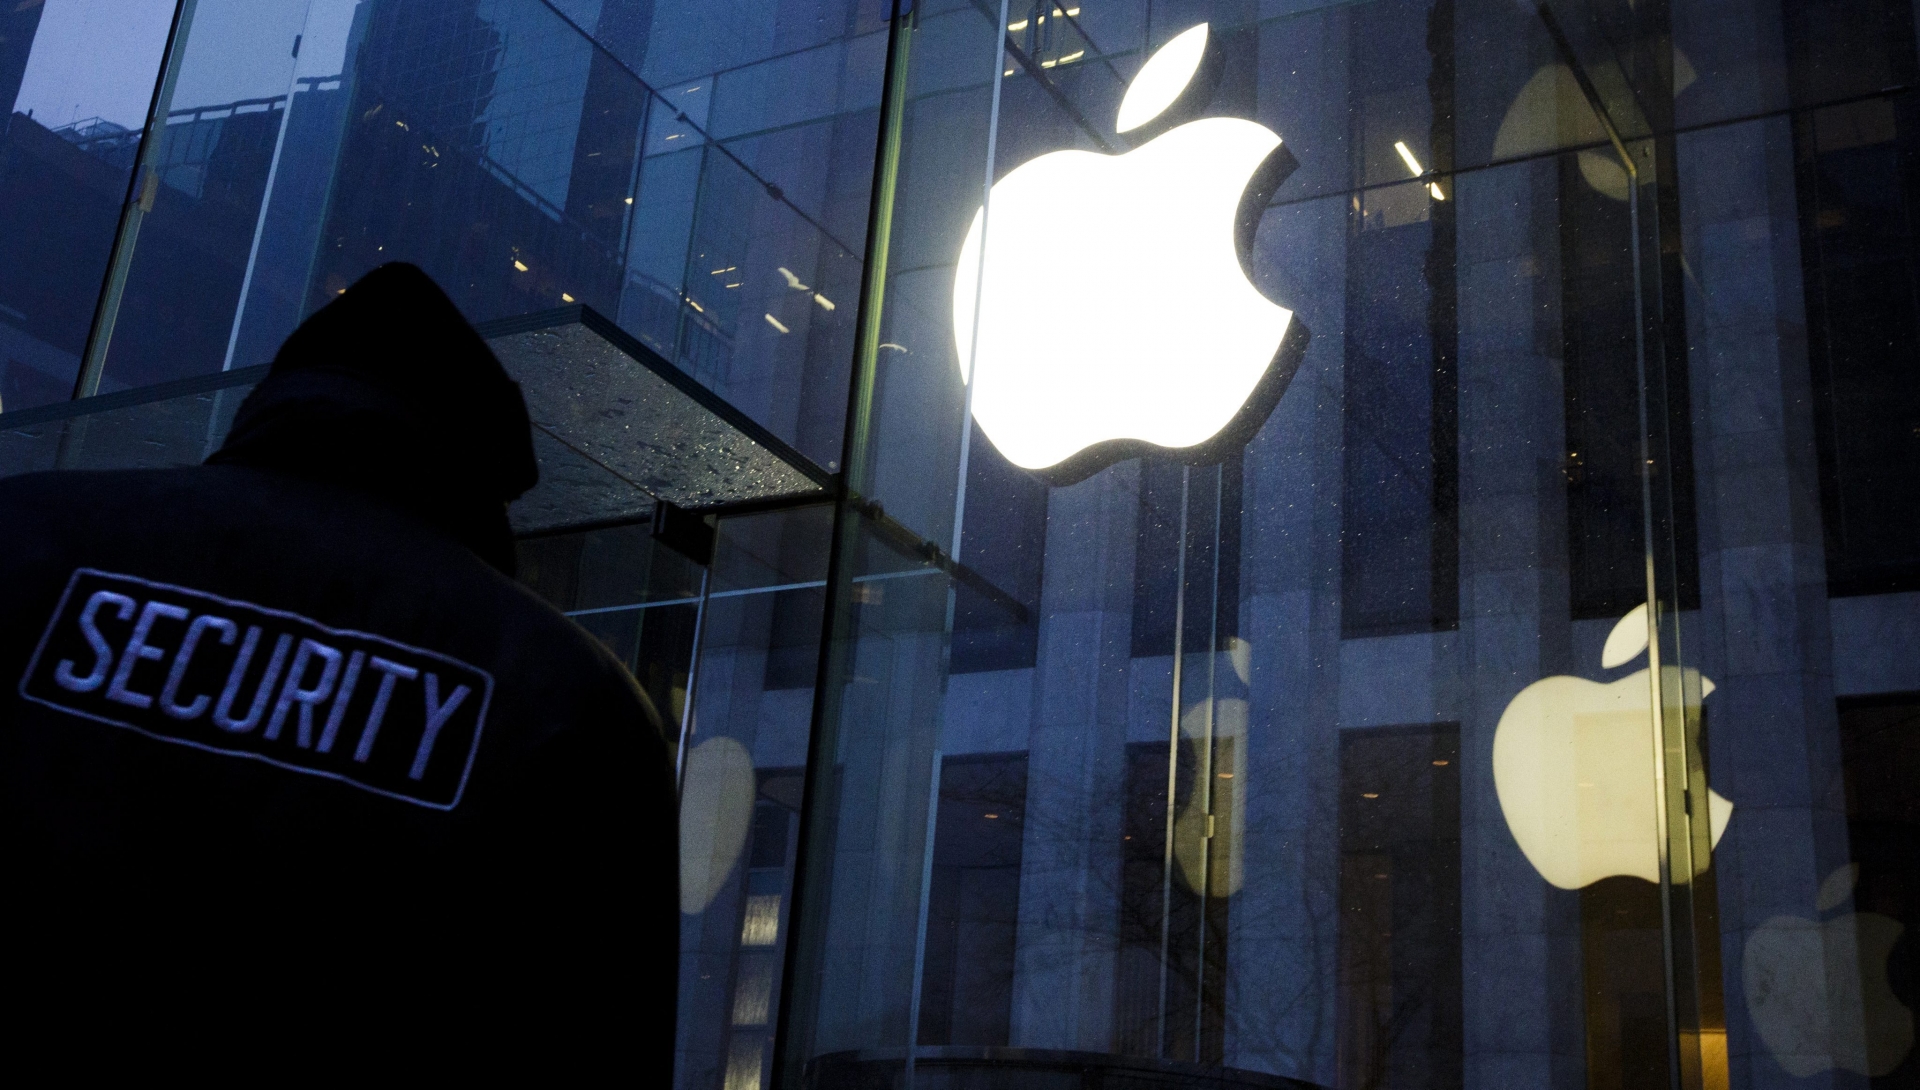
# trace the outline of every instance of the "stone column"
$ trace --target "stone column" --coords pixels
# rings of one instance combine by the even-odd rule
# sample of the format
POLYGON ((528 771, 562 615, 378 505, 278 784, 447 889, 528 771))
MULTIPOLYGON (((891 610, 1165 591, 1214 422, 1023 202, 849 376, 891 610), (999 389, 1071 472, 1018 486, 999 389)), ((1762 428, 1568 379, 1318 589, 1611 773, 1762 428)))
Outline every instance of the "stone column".
POLYGON ((1505 823, 1491 775, 1493 734, 1507 703, 1524 687, 1543 676, 1572 672, 1566 532, 1564 406, 1560 363, 1560 283, 1556 243, 1558 163, 1545 159, 1462 175, 1456 180, 1459 230, 1459 449, 1462 897, 1465 1083, 1471 1087, 1584 1085, 1578 895, 1550 887, 1524 858, 1505 823))
POLYGON ((1134 565, 1139 481, 1138 463, 1128 461, 1075 486, 1051 490, 1039 628, 1017 936, 1011 1044, 1024 1047, 1107 1050, 1112 1040, 1114 970, 1118 936, 1134 565))
MULTIPOLYGON (((1808 1081, 1791 1077, 1783 1064, 1825 1068, 1834 1057, 1827 1048, 1802 1057, 1776 1057, 1755 1030, 1743 965, 1748 940, 1769 917, 1817 919, 1820 882, 1849 861, 1835 700, 1823 537, 1805 324, 1791 122, 1779 117, 1682 135, 1678 141, 1684 248, 1692 276, 1687 301, 1702 581, 1698 645, 1689 656, 1718 687, 1706 702, 1712 785, 1736 807, 1715 856, 1732 1084, 1741 1087, 1854 1085, 1853 1077, 1830 1069, 1808 1081)), ((1821 1000, 1836 1031, 1858 1030, 1861 1011, 1840 1006, 1837 997, 1821 1000)))
POLYGON ((1245 816, 1239 839, 1243 884, 1229 906, 1226 1061, 1231 1066, 1300 1078, 1324 1086, 1335 1085, 1338 924, 1338 728, 1345 279, 1348 214, 1344 196, 1270 213, 1259 234, 1257 267, 1286 280, 1268 288, 1314 330, 1305 359, 1278 408, 1246 453, 1243 495, 1241 637, 1250 645, 1244 781, 1238 789, 1245 816))
POLYGON ((834 805, 825 817, 835 823, 834 858, 826 891, 828 921, 815 1042, 817 1053, 849 1049, 904 1048, 907 1044, 934 749, 939 736, 943 685, 946 581, 935 574, 860 584, 852 655, 841 702, 834 805))

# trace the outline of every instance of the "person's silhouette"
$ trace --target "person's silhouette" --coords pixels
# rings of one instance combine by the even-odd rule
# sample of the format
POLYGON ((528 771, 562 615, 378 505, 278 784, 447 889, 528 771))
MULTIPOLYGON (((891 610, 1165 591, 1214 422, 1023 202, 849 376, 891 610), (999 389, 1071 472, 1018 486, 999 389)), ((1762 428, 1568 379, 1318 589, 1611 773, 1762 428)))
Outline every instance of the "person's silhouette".
POLYGON ((210 1058, 275 1042, 311 1057, 344 1051, 401 1052, 439 1068, 508 1050, 613 1064, 660 1086, 671 1065, 678 923, 675 811, 671 763, 659 719, 631 678, 595 640, 515 583, 505 504, 535 483, 537 472, 521 393, 447 297, 416 267, 378 268, 301 325, 241 407, 226 443, 202 468, 42 474, 0 479, 0 867, 14 937, 0 978, 58 1033, 153 1041, 210 1058))

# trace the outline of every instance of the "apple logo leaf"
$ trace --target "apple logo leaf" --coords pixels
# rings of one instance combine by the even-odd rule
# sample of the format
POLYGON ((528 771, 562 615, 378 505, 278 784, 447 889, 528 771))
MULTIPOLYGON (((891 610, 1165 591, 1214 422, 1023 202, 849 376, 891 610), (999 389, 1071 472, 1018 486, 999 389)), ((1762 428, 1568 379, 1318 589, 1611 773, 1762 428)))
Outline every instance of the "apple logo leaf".
POLYGON ((1117 115, 1116 130, 1122 133, 1130 132, 1153 120, 1174 103, 1192 80, 1204 57, 1208 38, 1208 24, 1202 23, 1181 33, 1153 54, 1135 77, 1125 93, 1117 115))
POLYGON ((1822 913, 1839 907, 1850 896, 1857 882, 1860 866, 1856 863, 1850 863, 1842 867, 1838 868, 1823 881, 1818 891, 1816 901, 1816 909, 1822 913))
POLYGON ((1646 604, 1642 603, 1626 614, 1612 629, 1605 643, 1602 653, 1602 668, 1611 669, 1626 664, 1646 651, 1649 645, 1646 604))
POLYGON ((1168 456, 1199 466, 1231 456, 1265 424, 1304 358, 1308 332, 1289 310, 1264 297, 1248 275, 1252 236, 1270 197, 1298 163, 1275 132, 1244 117, 1191 117, 1206 105, 1221 50, 1209 48, 1206 23, 1182 32, 1148 59, 1122 99, 1118 122, 1136 146, 1121 155, 1061 149, 1024 162, 993 183, 966 234, 955 265, 951 309, 957 371, 974 421, 1004 459, 1054 485, 1071 485, 1116 462, 1145 455, 1168 456))

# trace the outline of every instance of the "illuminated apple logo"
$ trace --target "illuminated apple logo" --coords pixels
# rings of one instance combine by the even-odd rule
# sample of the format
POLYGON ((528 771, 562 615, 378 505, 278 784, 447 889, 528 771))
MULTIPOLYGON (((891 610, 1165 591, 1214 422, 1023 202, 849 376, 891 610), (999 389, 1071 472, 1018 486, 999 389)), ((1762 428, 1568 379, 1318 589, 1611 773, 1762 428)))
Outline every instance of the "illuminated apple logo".
POLYGON ((1120 156, 1075 150, 1054 151, 1019 166, 995 184, 962 244, 953 291, 953 320, 962 380, 971 372, 973 417, 1003 457, 1058 484, 1072 483, 1115 461, 1156 450, 1201 463, 1244 441, 1264 422, 1298 365, 1306 336, 1289 310, 1266 300, 1249 280, 1245 260, 1261 210, 1296 162, 1275 133, 1252 121, 1217 116, 1169 126, 1210 91, 1196 74, 1217 72, 1204 23, 1177 35, 1150 58, 1130 85, 1118 110, 1117 129, 1139 145, 1120 156))
MULTIPOLYGON (((1790 1074, 1803 1079, 1835 1067, 1875 1078, 1898 1069, 1914 1044, 1914 1018, 1892 990, 1886 966, 1904 927, 1899 921, 1876 912, 1836 914, 1824 922, 1795 916, 1772 916, 1750 934, 1743 952, 1743 984, 1750 1012, 1761 1038, 1778 1063, 1790 1074)), ((1858 877, 1857 864, 1836 869, 1822 884, 1815 903, 1818 914, 1830 914, 1847 900, 1858 877)))
MULTIPOLYGON (((1648 669, 1642 668, 1607 685, 1571 676, 1551 676, 1529 685, 1507 706, 1497 726, 1493 748, 1493 772, 1497 795, 1509 828, 1529 862, 1552 886, 1574 890, 1613 875, 1633 876, 1653 882, 1659 879, 1659 851, 1651 687, 1648 669)), ((1610 669, 1626 664, 1646 652, 1648 638, 1646 606, 1630 611, 1612 630, 1602 651, 1602 667, 1610 669)), ((1708 810, 1712 845, 1718 845, 1734 805, 1709 789, 1708 810)), ((1713 683, 1688 670, 1703 696, 1713 691, 1713 683)))

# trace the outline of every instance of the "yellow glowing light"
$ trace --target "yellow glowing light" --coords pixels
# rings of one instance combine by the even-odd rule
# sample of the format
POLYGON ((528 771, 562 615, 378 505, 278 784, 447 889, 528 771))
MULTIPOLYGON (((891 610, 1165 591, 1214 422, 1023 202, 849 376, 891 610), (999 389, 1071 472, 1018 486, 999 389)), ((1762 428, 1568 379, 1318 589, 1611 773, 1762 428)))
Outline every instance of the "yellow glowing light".
POLYGON ((790 333, 790 329, 769 313, 764 315, 765 321, 782 334, 790 333))
MULTIPOLYGON (((1654 724, 1648 671, 1645 667, 1607 684, 1569 675, 1546 677, 1524 688, 1505 708, 1495 730, 1491 769, 1501 810, 1521 852, 1550 885, 1574 890, 1617 874, 1659 882, 1661 832, 1655 792, 1654 724)), ((1644 605, 1628 612, 1613 628, 1602 651, 1603 668, 1622 667, 1646 652, 1649 635, 1644 605)), ((1710 846, 1717 845, 1732 814, 1733 804, 1709 788, 1704 799, 1710 846)), ((1671 684, 1705 697, 1715 687, 1693 668, 1662 667, 1671 684)), ((1677 881, 1689 879, 1683 867, 1677 881)))
POLYGON ((1380 797, 1378 793, 1363 793, 1363 798, 1368 799, 1376 799, 1380 797))
POLYGON ((1030 25, 1029 20, 1024 19, 1011 24, 1006 28, 1010 31, 1018 31, 1026 29, 1030 25))
POLYGON ((732 289, 740 287, 742 282, 736 282, 725 283, 724 287, 728 289, 732 289))
POLYGON ((815 302, 824 309, 830 312, 835 310, 835 304, 823 295, 816 293, 813 297, 815 302))
POLYGON ((517 271, 524 272, 529 271, 528 266, 516 258, 513 262, 514 267, 517 271))
POLYGON ((1060 58, 1060 63, 1065 64, 1074 62, 1084 56, 1085 51, 1081 50, 1064 56, 1060 58))
POLYGON ((1181 33, 1153 54, 1135 77, 1124 96, 1117 117, 1117 132, 1128 132, 1158 116, 1183 92, 1197 70, 1204 53, 1208 31, 1204 23, 1181 33))
POLYGON ((687 297, 688 304, 694 308, 698 312, 704 314, 705 312, 704 308, 695 300, 690 297, 687 297))
POLYGON ((744 914, 740 945, 748 947, 769 947, 775 945, 778 933, 778 914, 781 897, 777 894, 750 895, 746 900, 746 910, 744 914))
POLYGON ((562 302, 571 303, 575 302, 575 298, 569 294, 563 292, 561 295, 562 302))
POLYGON ((629 205, 633 204, 635 200, 631 197, 627 197, 629 198, 625 198, 625 203, 629 205))
POLYGON ((1437 183, 1429 183, 1428 189, 1435 200, 1446 200, 1445 196, 1441 189, 1437 183))
POLYGON ((692 748, 686 759, 684 787, 680 803, 681 823, 679 832, 680 908, 685 915, 697 915, 708 907, 732 875, 745 846, 754 814, 755 774, 752 755, 738 741, 720 735, 692 748))

